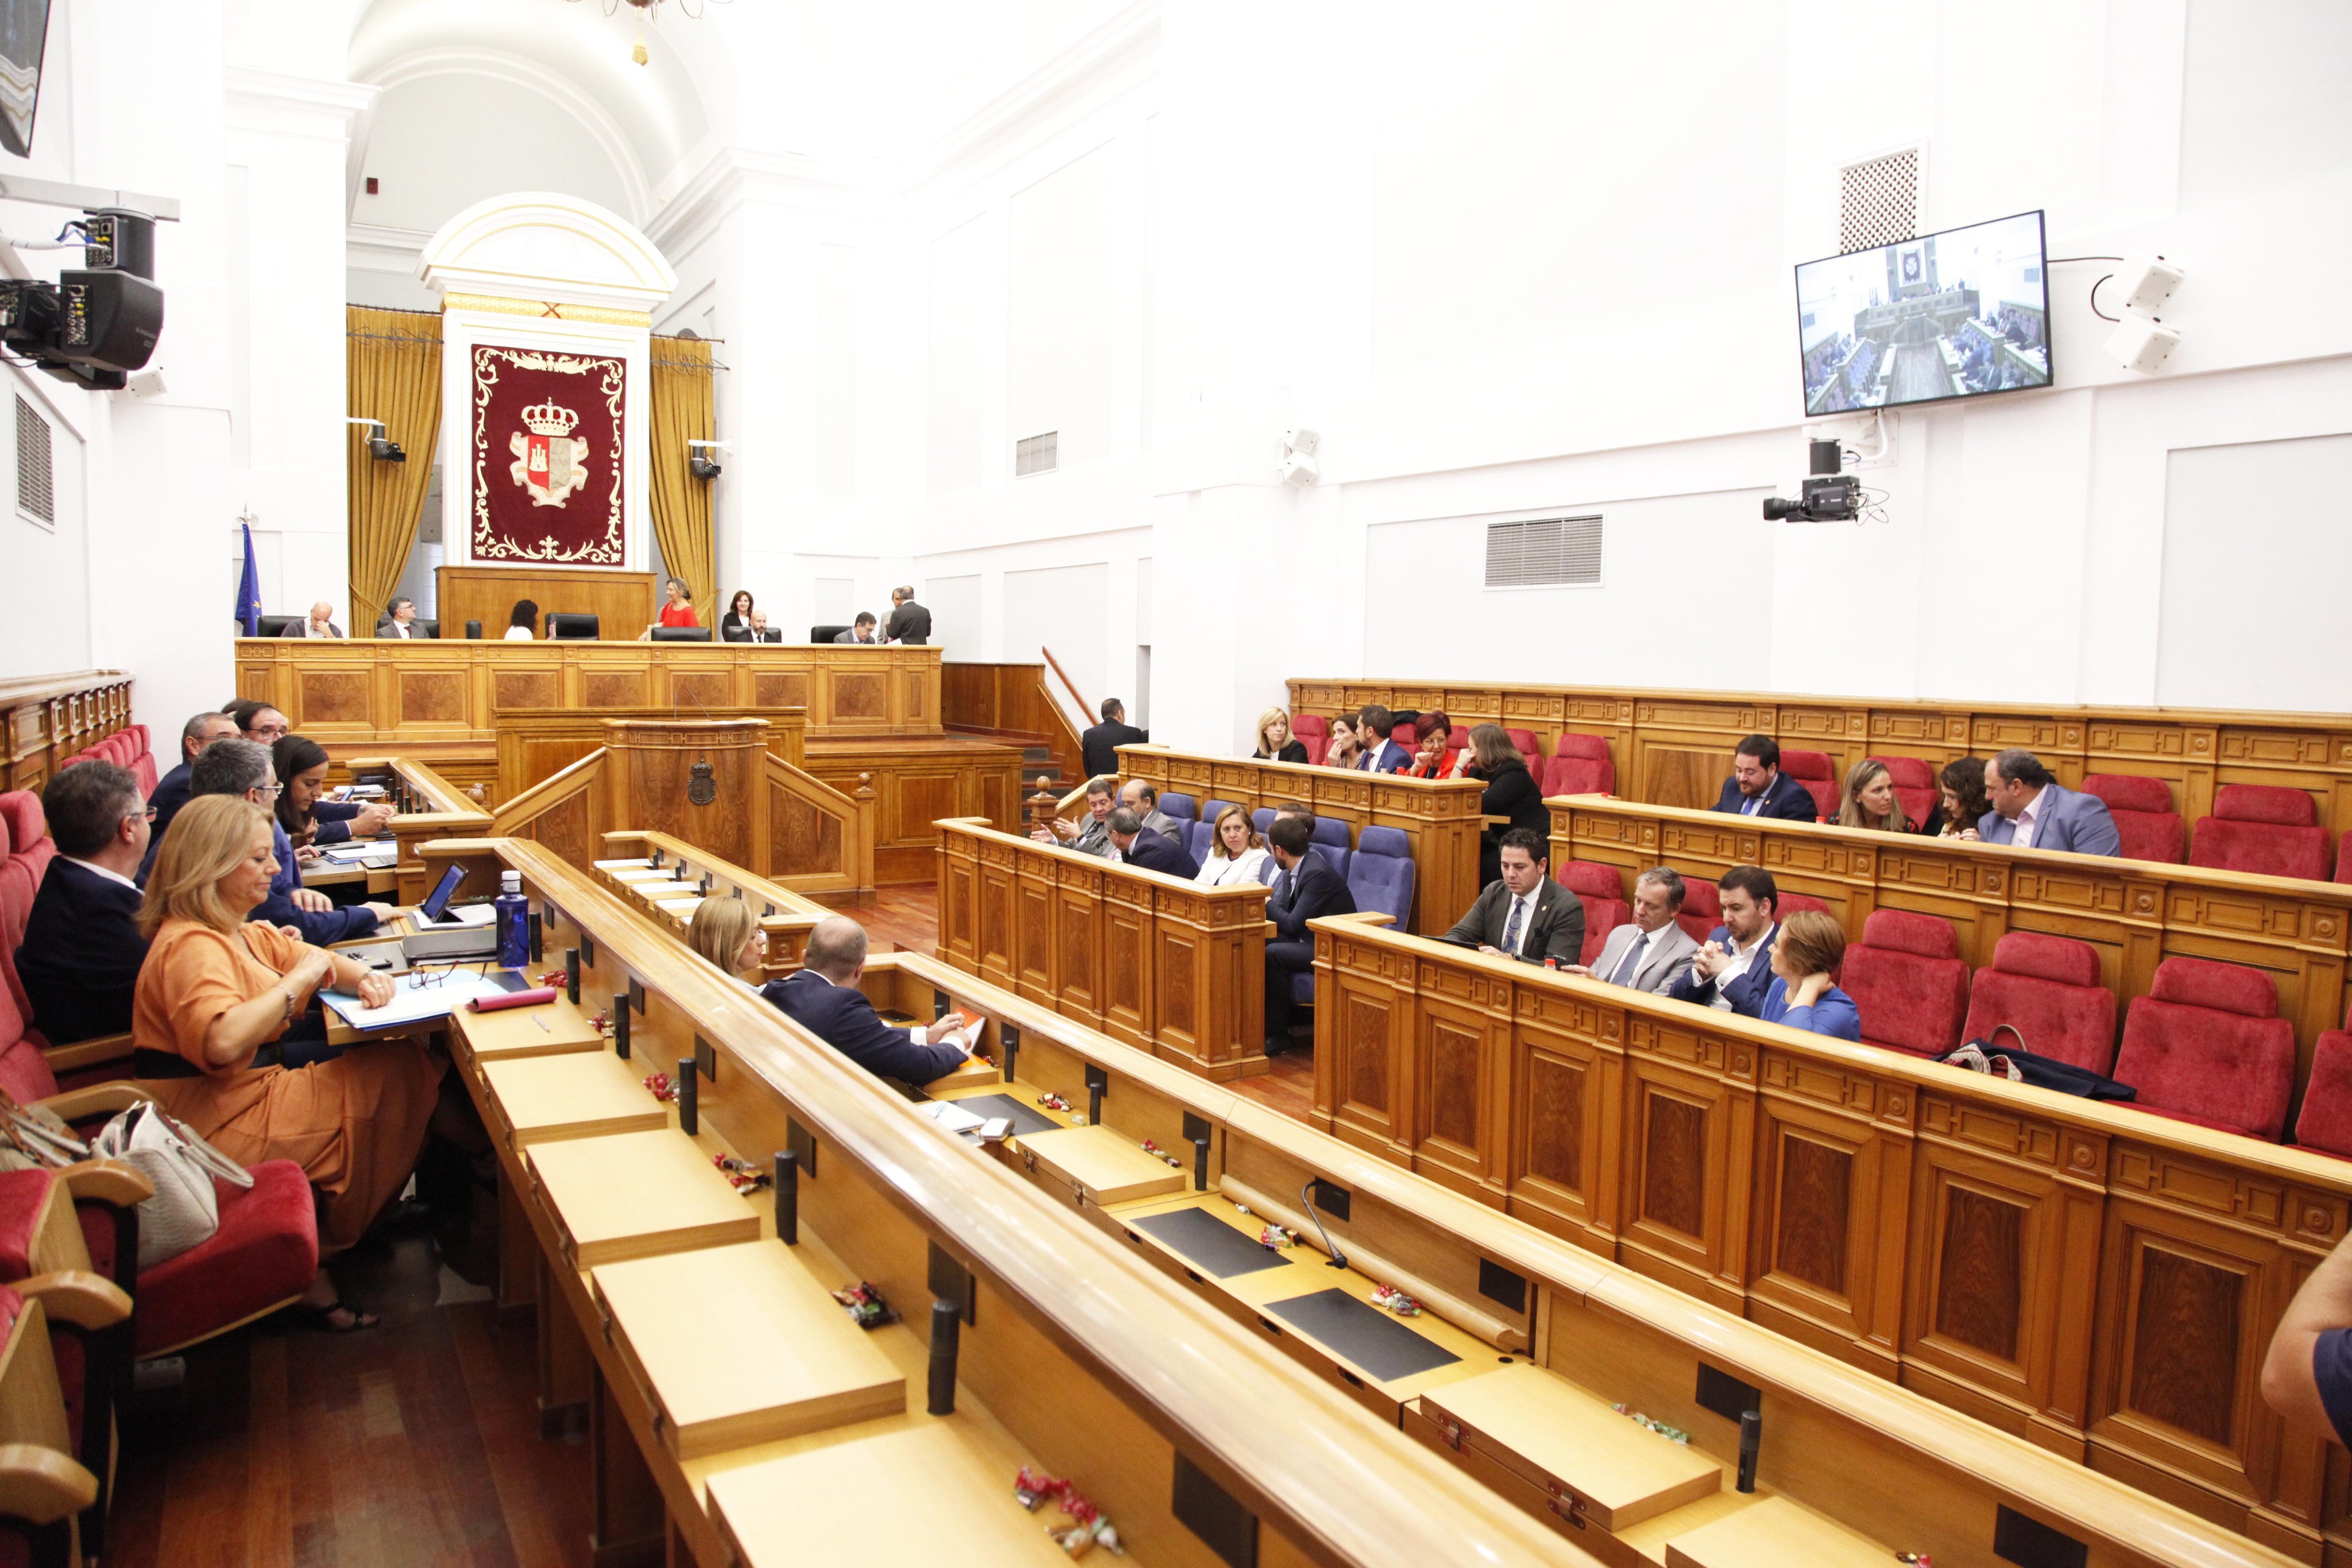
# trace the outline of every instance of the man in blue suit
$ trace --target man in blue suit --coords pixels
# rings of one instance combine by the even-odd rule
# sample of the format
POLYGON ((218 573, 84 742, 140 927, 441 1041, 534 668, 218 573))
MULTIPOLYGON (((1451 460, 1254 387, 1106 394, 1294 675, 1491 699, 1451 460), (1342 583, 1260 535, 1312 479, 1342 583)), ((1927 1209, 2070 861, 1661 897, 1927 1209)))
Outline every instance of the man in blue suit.
POLYGON ((1780 772, 1780 748, 1773 738, 1758 733, 1743 739, 1736 749, 1734 772, 1724 785, 1714 811, 1806 821, 1819 821, 1819 810, 1813 796, 1801 782, 1780 772))
POLYGON ((857 986, 868 951, 864 927, 846 916, 834 915, 822 920, 809 932, 803 968, 762 988, 761 997, 856 1064, 874 1074, 919 1086, 954 1070, 968 1055, 955 1040, 955 1014, 930 1026, 886 1025, 857 986))
POLYGON ((142 895, 132 879, 149 841, 148 810, 133 773, 112 764, 91 760, 63 769, 44 788, 42 805, 58 852, 44 875, 16 956, 16 968, 32 1008, 31 1022, 57 1046, 130 1030, 136 981, 150 946, 134 924, 142 895))
POLYGON ((1122 806, 1113 810, 1108 821, 1109 837, 1123 862, 1190 881, 1197 875, 1199 868, 1186 851, 1145 826, 1143 820, 1132 808, 1122 806))
POLYGON ((1986 842, 2113 857, 2119 855, 2119 835, 2105 804, 2095 796, 2064 789, 2030 751, 2011 747, 1999 753, 1986 764, 1987 796, 1993 809, 1979 819, 1973 831, 1963 831, 1959 836, 1986 842))
POLYGON ((162 776, 149 803, 154 811, 145 858, 137 869, 136 882, 143 887, 156 850, 173 818, 189 799, 194 759, 215 741, 238 737, 237 722, 225 712, 207 712, 195 715, 183 727, 182 761, 162 776))
POLYGON ((1310 818, 1279 815, 1267 831, 1271 858, 1280 866, 1266 907, 1266 916, 1277 927, 1275 936, 1265 943, 1265 1052, 1271 1057, 1288 1050, 1292 1016, 1292 977, 1313 967, 1314 943, 1306 923, 1312 919, 1357 912, 1353 897, 1338 873, 1312 849, 1310 818))
POLYGON ((1366 742, 1366 759, 1360 765, 1364 771, 1386 775, 1410 766, 1414 759, 1412 752, 1391 737, 1395 726, 1392 711, 1381 704, 1366 705, 1360 712, 1360 731, 1378 737, 1377 744, 1366 742))
POLYGON ((1771 952, 1779 935, 1777 885, 1769 873, 1757 865, 1731 867, 1717 883, 1723 924, 1716 927, 1666 994, 1672 998, 1756 1018, 1761 1015, 1763 1000, 1772 983, 1771 952))
MULTIPOLYGON (((273 847, 280 868, 267 899, 249 912, 247 918, 298 929, 303 940, 320 947, 368 936, 394 913, 393 906, 373 903, 338 907, 315 890, 301 886, 296 854, 285 831, 272 812, 273 847)), ((256 741, 236 738, 215 742, 198 758, 192 771, 192 796, 220 794, 238 796, 269 810, 279 793, 268 748, 256 741)))

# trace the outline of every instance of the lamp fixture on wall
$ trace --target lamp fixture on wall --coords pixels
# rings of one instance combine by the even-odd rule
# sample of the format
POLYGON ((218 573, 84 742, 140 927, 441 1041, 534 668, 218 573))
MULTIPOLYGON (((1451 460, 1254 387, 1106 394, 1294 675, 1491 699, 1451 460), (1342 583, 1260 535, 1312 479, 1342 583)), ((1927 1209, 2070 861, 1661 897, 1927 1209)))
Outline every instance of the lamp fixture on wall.
MULTIPOLYGON (((615 16, 624 3, 638 12, 641 17, 657 13, 664 0, 601 0, 606 16, 615 16)), ((676 0, 679 9, 688 19, 701 19, 710 0, 676 0)), ((642 19, 631 52, 634 63, 643 66, 649 62, 649 54, 644 38, 642 19)), ((576 5, 583 0, 571 0, 576 5)), ((723 5, 728 0, 717 0, 723 5)))
POLYGON ((699 453, 697 449, 708 449, 713 451, 731 451, 725 443, 708 440, 690 440, 688 444, 689 454, 689 472, 694 478, 707 482, 714 479, 721 474, 722 466, 718 462, 699 453))
POLYGON ((1279 470, 1283 484, 1302 487, 1315 484, 1320 475, 1316 455, 1319 447, 1319 434, 1312 429, 1294 427, 1285 431, 1282 437, 1283 454, 1279 470))
POLYGON ((382 421, 362 417, 347 417, 346 423, 367 426, 373 432, 368 439, 368 445, 372 458, 392 462, 405 462, 406 454, 397 444, 388 439, 386 427, 382 421))

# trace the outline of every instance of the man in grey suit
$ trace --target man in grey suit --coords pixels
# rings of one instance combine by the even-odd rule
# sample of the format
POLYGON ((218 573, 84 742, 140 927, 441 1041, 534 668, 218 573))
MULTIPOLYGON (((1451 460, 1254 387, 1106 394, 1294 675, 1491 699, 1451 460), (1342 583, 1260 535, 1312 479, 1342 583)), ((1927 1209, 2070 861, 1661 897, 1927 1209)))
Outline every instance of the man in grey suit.
POLYGON ((1128 780, 1119 792, 1121 802, 1136 812, 1145 828, 1155 832, 1180 849, 1184 848, 1182 831, 1174 821, 1158 809, 1156 789, 1150 781, 1139 778, 1128 780))
POLYGON ((389 603, 385 615, 378 621, 374 635, 379 638, 409 639, 419 635, 414 625, 416 619, 415 608, 413 600, 405 596, 394 597, 389 603))
POLYGON ((1531 829, 1513 829, 1503 835, 1499 845, 1500 879, 1486 885, 1470 909, 1441 939, 1477 948, 1481 953, 1536 964, 1573 965, 1580 956, 1585 927, 1583 906, 1575 894, 1551 881, 1548 873, 1548 844, 1531 829))
POLYGON ((1662 866, 1644 871, 1635 883, 1632 921, 1611 931, 1592 967, 1570 966, 1564 971, 1654 994, 1664 994, 1685 969, 1699 946, 1675 919, 1685 898, 1683 879, 1673 869, 1662 866))
POLYGON ((1037 823, 1030 837, 1042 842, 1055 843, 1104 858, 1118 858, 1118 849, 1109 837, 1108 821, 1118 800, 1116 780, 1108 777, 1090 778, 1086 786, 1088 815, 1076 823, 1066 822, 1057 817, 1048 817, 1037 823))
POLYGON ((1999 753, 1986 764, 1987 796, 1993 809, 1979 819, 1974 831, 1965 831, 1958 836, 1990 843, 2115 857, 2119 855, 2119 835, 2105 804, 2095 796, 2065 789, 2030 751, 2011 747, 1999 753))
POLYGON ((880 641, 877 632, 877 618, 870 612, 859 612, 852 625, 836 633, 833 640, 835 644, 876 644, 880 641))

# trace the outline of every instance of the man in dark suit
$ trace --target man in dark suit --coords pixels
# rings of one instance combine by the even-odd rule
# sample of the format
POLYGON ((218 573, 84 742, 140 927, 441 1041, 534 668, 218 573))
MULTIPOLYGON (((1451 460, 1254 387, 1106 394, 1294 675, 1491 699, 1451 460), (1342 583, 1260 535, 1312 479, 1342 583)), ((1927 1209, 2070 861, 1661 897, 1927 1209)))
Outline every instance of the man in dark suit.
POLYGON ((385 615, 379 620, 374 633, 377 638, 409 639, 418 635, 414 624, 416 619, 415 609, 413 600, 404 596, 393 598, 388 605, 385 615))
POLYGON ((1483 890, 1470 910, 1444 936, 1442 940, 1476 947, 1481 953, 1537 964, 1574 965, 1580 959, 1585 925, 1583 906, 1577 895, 1550 880, 1548 872, 1548 847, 1543 838, 1529 829, 1513 829, 1502 835, 1499 852, 1501 878, 1483 890))
POLYGON ((1108 833, 1122 862, 1192 881, 1200 870, 1188 852, 1160 834, 1150 830, 1132 809, 1125 806, 1113 810, 1108 821, 1108 833))
POLYGON ((1121 804, 1134 810, 1146 831, 1157 834, 1180 849, 1184 847, 1183 830, 1159 808, 1156 788, 1149 779, 1129 779, 1120 788, 1119 800, 1121 804))
POLYGON ((1391 710, 1382 705, 1371 704, 1360 708, 1359 716, 1359 730, 1364 745, 1366 756, 1361 765, 1362 770, 1386 775, 1392 774, 1412 763, 1412 753, 1391 738, 1396 720, 1391 710))
POLYGON ((928 644, 931 630, 930 612, 915 601, 912 586, 902 586, 893 590, 891 595, 893 608, 884 632, 884 641, 909 646, 923 646, 928 644))
POLYGON ((1083 765, 1089 776, 1116 775, 1119 770, 1116 748, 1122 745, 1139 744, 1148 740, 1148 732, 1125 724, 1123 706, 1118 698, 1106 698, 1100 707, 1101 723, 1085 731, 1081 738, 1083 765))
POLYGON ((1769 873, 1757 865, 1739 865, 1727 870, 1717 884, 1724 924, 1716 927, 1666 993, 1672 998, 1759 1018, 1762 1001, 1772 982, 1771 953, 1779 934, 1777 886, 1769 873))
POLYGON ((345 634, 341 629, 331 622, 331 606, 325 601, 317 601, 311 608, 307 619, 291 622, 279 632, 280 637, 341 639, 345 634))
POLYGON ((30 1021, 57 1046, 130 1030, 135 985, 150 945, 134 925, 142 894, 132 879, 149 842, 148 809, 134 774, 114 764, 90 760, 64 769, 47 783, 41 800, 57 851, 34 901, 15 963, 34 1013, 30 1021))
POLYGON ((1265 1004, 1267 1055, 1278 1055, 1288 1050, 1293 1013, 1291 996, 1293 976, 1312 969, 1314 943, 1306 923, 1312 919, 1355 913, 1355 900, 1336 871, 1310 849, 1311 820, 1295 816, 1280 816, 1267 829, 1271 857, 1280 866, 1265 912, 1276 927, 1276 936, 1265 944, 1265 1004))
POLYGON ((837 644, 851 644, 868 645, 878 644, 882 640, 877 632, 876 617, 870 612, 860 612, 856 616, 852 625, 835 633, 832 641, 837 644))
POLYGON ((136 869, 136 880, 142 887, 152 862, 155 845, 160 843, 173 817, 190 798, 192 768, 197 756, 215 742, 239 735, 236 721, 226 712, 207 712, 195 715, 184 726, 182 760, 161 778, 150 803, 154 813, 144 857, 136 869))
POLYGON ((755 610, 751 613, 745 634, 739 640, 757 643, 779 643, 782 641, 781 632, 769 629, 765 612, 755 610))
POLYGON ((803 968, 762 988, 761 997, 859 1066, 875 1074, 919 1086, 952 1071, 965 1061, 968 1053, 952 1038, 957 1028, 954 1014, 934 1025, 895 1026, 886 1025, 857 987, 868 949, 864 927, 846 916, 834 915, 822 920, 809 932, 803 968))
POLYGON ((1733 774, 1725 783, 1715 811, 1805 821, 1819 821, 1819 808, 1812 795, 1801 782, 1780 772, 1780 748, 1771 737, 1759 734, 1748 737, 1738 745, 1733 774))

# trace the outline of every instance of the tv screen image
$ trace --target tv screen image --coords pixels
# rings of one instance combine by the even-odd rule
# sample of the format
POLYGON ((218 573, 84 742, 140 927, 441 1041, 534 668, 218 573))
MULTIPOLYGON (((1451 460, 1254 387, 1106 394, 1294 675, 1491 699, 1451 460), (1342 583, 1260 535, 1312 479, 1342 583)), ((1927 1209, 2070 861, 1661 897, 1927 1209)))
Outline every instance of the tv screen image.
POLYGON ((22 157, 30 153, 51 0, 0 0, 0 148, 22 157))
POLYGON ((1795 271, 1807 415, 1918 403, 2052 385, 2042 213, 2035 211, 1800 265, 1795 271))

